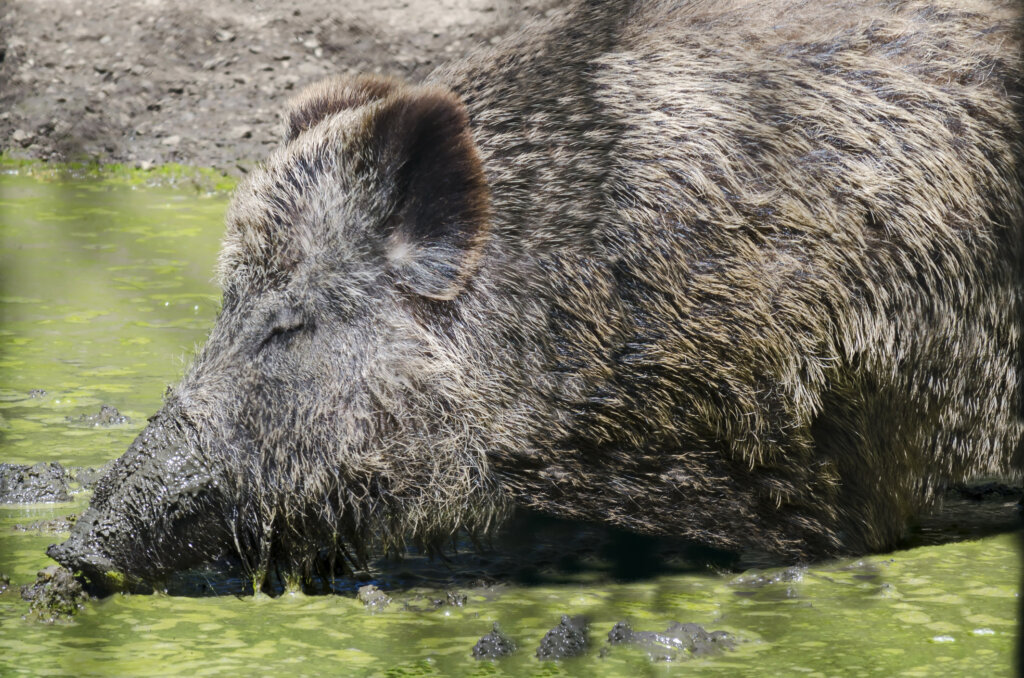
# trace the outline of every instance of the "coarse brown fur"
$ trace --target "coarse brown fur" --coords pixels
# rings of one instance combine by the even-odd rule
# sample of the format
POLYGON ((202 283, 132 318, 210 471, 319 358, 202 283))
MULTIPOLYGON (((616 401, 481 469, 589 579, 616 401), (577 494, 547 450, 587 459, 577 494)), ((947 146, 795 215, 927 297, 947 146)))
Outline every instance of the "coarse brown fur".
POLYGON ((932 507, 944 485, 977 476, 1019 476, 1022 466, 1022 231, 1024 227, 1021 14, 1010 2, 585 2, 551 22, 434 74, 422 87, 374 77, 323 82, 300 94, 286 115, 286 142, 236 194, 220 259, 225 308, 194 368, 168 398, 166 411, 187 422, 211 468, 227 468, 234 548, 260 572, 275 558, 301 569, 319 554, 412 537, 431 541, 462 528, 485 529, 512 504, 649 533, 684 536, 727 549, 759 549, 790 558, 891 549, 911 518, 932 507))

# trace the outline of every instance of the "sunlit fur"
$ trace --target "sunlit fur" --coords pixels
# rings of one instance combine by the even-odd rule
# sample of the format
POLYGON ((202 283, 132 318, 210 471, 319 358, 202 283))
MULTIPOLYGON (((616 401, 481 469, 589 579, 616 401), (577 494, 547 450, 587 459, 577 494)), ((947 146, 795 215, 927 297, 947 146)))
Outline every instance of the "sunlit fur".
POLYGON ((434 543, 462 528, 485 531, 514 504, 648 533, 685 536, 722 548, 762 550, 790 559, 891 548, 946 484, 977 476, 1018 475, 1021 469, 1022 165, 1020 16, 1014 4, 968 0, 952 6, 934 2, 590 2, 434 74, 426 87, 380 78, 336 79, 301 93, 286 115, 284 144, 236 193, 220 260, 225 306, 211 337, 182 383, 169 395, 165 412, 187 422, 225 500, 234 549, 258 573, 274 560, 304 573, 312 563, 410 539, 434 543))
POLYGON ((493 196, 492 234, 475 290, 459 301, 459 341, 475 347, 467 362, 489 364, 514 403, 529 402, 532 422, 512 448, 492 447, 491 466, 514 501, 557 514, 604 521, 646 532, 683 535, 728 548, 756 548, 794 556, 886 549, 898 542, 909 519, 930 507, 944 484, 971 476, 1020 473, 1021 461, 1022 160, 1020 7, 1013 3, 710 2, 660 3, 593 3, 578 16, 436 75, 466 101, 493 196))
MULTIPOLYGON (((257 487, 279 489, 266 508, 305 522, 322 496, 337 494, 330 510, 374 519, 350 529, 350 541, 381 521, 400 536, 442 532, 489 517, 506 499, 561 515, 610 522, 641 531, 691 536, 726 548, 754 547, 794 555, 888 548, 899 538, 908 519, 930 505, 942 483, 1010 471, 1020 442, 1021 128, 1008 92, 1019 92, 1021 70, 1012 14, 979 4, 955 11, 922 2, 885 9, 855 4, 708 3, 596 3, 556 24, 433 76, 465 101, 493 203, 481 266, 451 304, 405 294, 388 275, 389 247, 381 227, 401 199, 375 167, 372 118, 390 96, 419 96, 411 87, 372 79, 319 85, 298 99, 337 97, 338 105, 287 143, 237 195, 221 259, 223 282, 240 300, 227 305, 221 327, 244 307, 296 304, 316 320, 316 337, 290 345, 283 377, 257 363, 246 378, 217 388, 231 398, 208 408, 222 417, 214 436, 238 442, 237 421, 245 419, 257 487)), ((203 356, 233 364, 215 334, 203 356)), ((218 373, 202 358, 188 385, 218 373)), ((332 531, 330 522, 314 533, 314 546, 332 531)), ((264 334, 267 324, 242 323, 264 334)))

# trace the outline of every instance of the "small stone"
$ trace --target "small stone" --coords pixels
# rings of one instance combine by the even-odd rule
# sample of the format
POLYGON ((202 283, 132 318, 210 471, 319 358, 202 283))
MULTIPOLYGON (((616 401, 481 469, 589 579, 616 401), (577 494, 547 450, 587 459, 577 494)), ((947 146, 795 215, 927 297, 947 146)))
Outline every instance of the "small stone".
POLYGON ((247 125, 240 125, 232 128, 229 133, 231 138, 243 139, 247 139, 252 137, 253 130, 251 126, 247 125))
POLYGON ((229 30, 225 29, 221 29, 216 32, 215 36, 216 42, 230 42, 236 39, 236 35, 229 30))
POLYGON ((12 135, 12 140, 23 147, 29 145, 34 137, 34 133, 20 129, 16 129, 12 135))
POLYGON ((299 81, 299 77, 290 74, 281 76, 275 79, 277 84, 284 90, 292 90, 299 81))
POLYGON ((180 142, 182 138, 178 135, 173 135, 167 137, 160 142, 166 146, 177 146, 180 142))

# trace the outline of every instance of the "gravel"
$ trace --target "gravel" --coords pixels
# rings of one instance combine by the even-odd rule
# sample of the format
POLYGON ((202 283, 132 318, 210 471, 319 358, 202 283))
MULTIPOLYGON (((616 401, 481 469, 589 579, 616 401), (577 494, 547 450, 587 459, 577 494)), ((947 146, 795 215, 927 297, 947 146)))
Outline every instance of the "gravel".
POLYGON ((387 73, 416 82, 440 64, 498 37, 559 4, 552 0, 351 0, 308 0, 292 3, 228 0, 222 2, 129 0, 15 0, 0 4, 0 149, 13 157, 123 164, 143 168, 171 162, 216 168, 233 176, 267 155, 280 139, 280 112, 288 98, 304 85, 333 74, 387 73))

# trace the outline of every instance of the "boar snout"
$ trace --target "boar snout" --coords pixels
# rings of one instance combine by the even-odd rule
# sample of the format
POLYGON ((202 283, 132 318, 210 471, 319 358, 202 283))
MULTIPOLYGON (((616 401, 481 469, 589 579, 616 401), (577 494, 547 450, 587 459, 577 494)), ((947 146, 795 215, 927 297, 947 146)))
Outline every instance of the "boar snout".
POLYGON ((68 540, 61 544, 53 544, 47 550, 47 555, 68 569, 81 574, 87 581, 91 593, 101 595, 119 590, 131 590, 137 592, 150 592, 149 587, 136 583, 132 585, 118 570, 110 559, 91 549, 89 544, 77 534, 73 534, 68 540))
POLYGON ((221 494, 224 483, 195 441, 196 436, 180 417, 163 410, 152 418, 146 428, 99 482, 90 506, 74 526, 67 542, 49 547, 48 554, 64 566, 83 575, 93 586, 103 592, 114 590, 149 590, 144 581, 152 581, 170 572, 188 569, 217 559, 226 551, 231 539, 223 517, 221 494))

